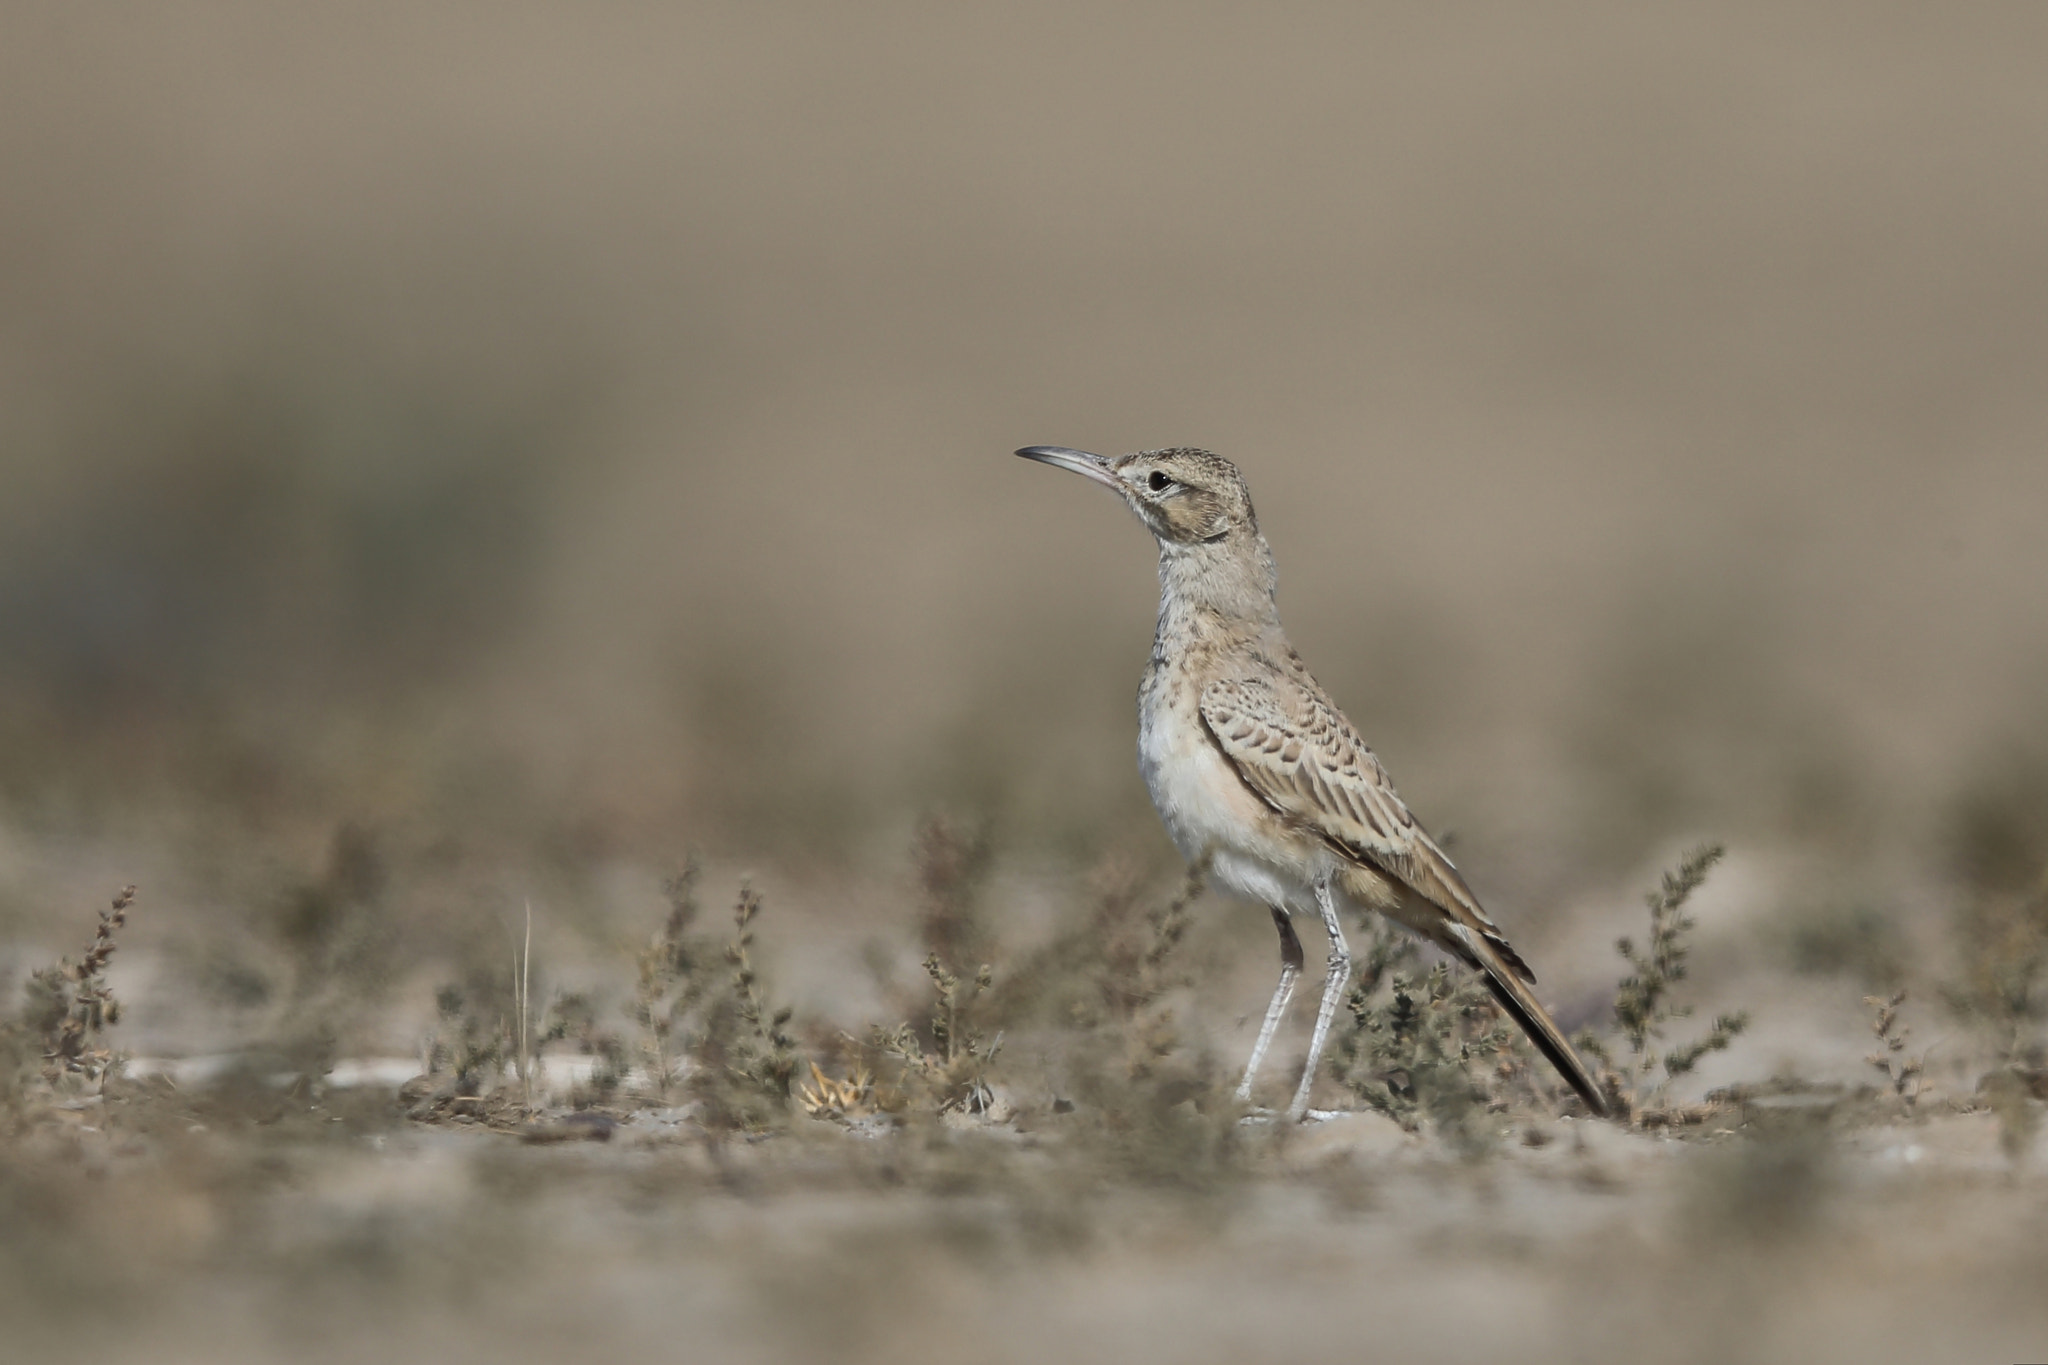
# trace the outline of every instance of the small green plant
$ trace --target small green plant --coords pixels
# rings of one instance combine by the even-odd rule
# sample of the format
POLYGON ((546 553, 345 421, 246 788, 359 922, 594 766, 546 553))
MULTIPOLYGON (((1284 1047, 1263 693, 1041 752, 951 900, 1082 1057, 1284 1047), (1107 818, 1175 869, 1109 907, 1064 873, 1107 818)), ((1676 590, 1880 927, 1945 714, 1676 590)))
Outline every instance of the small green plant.
POLYGON ((752 958, 753 924, 761 909, 761 897, 743 882, 734 909, 734 937, 725 950, 730 970, 725 995, 711 1002, 692 1051, 691 1089, 703 1106, 702 1119, 710 1128, 760 1130, 771 1126, 785 1116, 799 1059, 795 1040, 785 1031, 794 1011, 789 1006, 771 1007, 763 995, 752 958))
POLYGON ((1346 1000, 1353 1027, 1339 1035, 1332 1056, 1337 1076, 1370 1107, 1415 1132, 1426 1122, 1463 1156, 1476 1157, 1491 1149, 1494 1132, 1483 1116, 1504 1103, 1495 1095, 1495 1081, 1520 1070, 1513 1055, 1517 1032, 1501 1015, 1480 978, 1439 961, 1426 971, 1416 971, 1418 952, 1414 939, 1391 925, 1375 924, 1360 959, 1358 978, 1346 1000))
POLYGON ((1671 1003, 1671 989, 1686 977, 1690 935, 1697 922, 1683 908, 1724 855, 1725 847, 1717 844, 1699 847, 1684 857, 1676 870, 1664 872, 1660 887, 1644 897, 1651 918, 1647 947, 1639 951, 1630 937, 1619 938, 1615 948, 1633 971, 1618 984, 1613 1013, 1629 1052, 1625 1061, 1617 1062, 1613 1051, 1589 1029, 1573 1040, 1603 1068, 1602 1083, 1616 1109, 1639 1117, 1660 1105, 1672 1080, 1691 1071, 1706 1054, 1727 1048, 1749 1023, 1746 1011, 1716 1016, 1705 1036, 1658 1049, 1670 1021, 1689 1016, 1692 1009, 1671 1003), (1653 1083, 1651 1078, 1660 1065, 1665 1076, 1653 1083))
POLYGON ((743 882, 735 908, 735 937, 726 954, 733 968, 732 984, 738 1017, 747 1027, 752 1041, 743 1051, 750 1054, 750 1074, 761 1085, 786 1098, 795 1068, 794 1040, 783 1031, 793 1014, 793 1007, 785 1006, 770 1011, 760 991, 758 976, 751 961, 752 925, 762 904, 759 895, 743 882))

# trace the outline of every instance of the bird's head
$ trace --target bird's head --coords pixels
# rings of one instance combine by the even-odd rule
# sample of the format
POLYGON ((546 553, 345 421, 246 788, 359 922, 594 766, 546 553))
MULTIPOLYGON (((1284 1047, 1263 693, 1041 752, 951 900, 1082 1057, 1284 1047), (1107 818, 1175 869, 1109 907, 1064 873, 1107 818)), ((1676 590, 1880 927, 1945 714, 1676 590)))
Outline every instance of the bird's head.
POLYGON ((1143 451, 1112 458, 1064 447, 1034 446, 1016 450, 1017 455, 1077 473, 1117 491, 1164 547, 1216 544, 1244 533, 1257 534, 1256 520, 1246 484, 1233 463, 1204 449, 1182 448, 1143 451))

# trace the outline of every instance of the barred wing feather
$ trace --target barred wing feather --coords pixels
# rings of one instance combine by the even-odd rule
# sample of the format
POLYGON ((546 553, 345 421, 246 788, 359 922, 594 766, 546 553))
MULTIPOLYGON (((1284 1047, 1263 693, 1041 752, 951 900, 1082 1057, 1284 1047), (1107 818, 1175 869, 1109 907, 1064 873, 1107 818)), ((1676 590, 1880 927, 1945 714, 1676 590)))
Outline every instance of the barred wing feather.
POLYGON ((1445 912, 1453 924, 1481 935, 1523 981, 1534 981, 1533 973, 1507 943, 1449 859, 1420 826, 1395 791, 1382 765, 1339 710, 1309 684, 1282 675, 1212 681, 1201 690, 1200 713, 1208 730, 1247 786, 1285 820, 1314 834, 1341 853, 1390 876, 1445 912))

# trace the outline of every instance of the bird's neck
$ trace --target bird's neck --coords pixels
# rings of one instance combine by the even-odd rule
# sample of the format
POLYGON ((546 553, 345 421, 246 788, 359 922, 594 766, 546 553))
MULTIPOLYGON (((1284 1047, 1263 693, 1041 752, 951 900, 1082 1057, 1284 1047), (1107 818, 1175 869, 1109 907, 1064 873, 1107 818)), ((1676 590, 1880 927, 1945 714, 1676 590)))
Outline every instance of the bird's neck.
POLYGON ((1276 598, 1277 575, 1272 555, 1263 537, 1254 530, 1229 536, 1221 541, 1192 544, 1161 543, 1159 566, 1161 593, 1158 630, 1161 636, 1186 632, 1204 617, 1257 627, 1279 626, 1276 598))

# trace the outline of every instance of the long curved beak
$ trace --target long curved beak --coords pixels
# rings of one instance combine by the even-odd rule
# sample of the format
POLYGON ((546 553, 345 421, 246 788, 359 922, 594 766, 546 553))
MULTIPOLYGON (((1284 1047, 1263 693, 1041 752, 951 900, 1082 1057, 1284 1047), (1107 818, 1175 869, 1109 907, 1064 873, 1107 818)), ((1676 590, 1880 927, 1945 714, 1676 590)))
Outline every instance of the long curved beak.
POLYGON ((1074 449, 1054 446, 1032 446, 1015 450, 1016 455, 1076 473, 1120 492, 1124 491, 1124 486, 1111 469, 1109 460, 1102 456, 1074 449))

